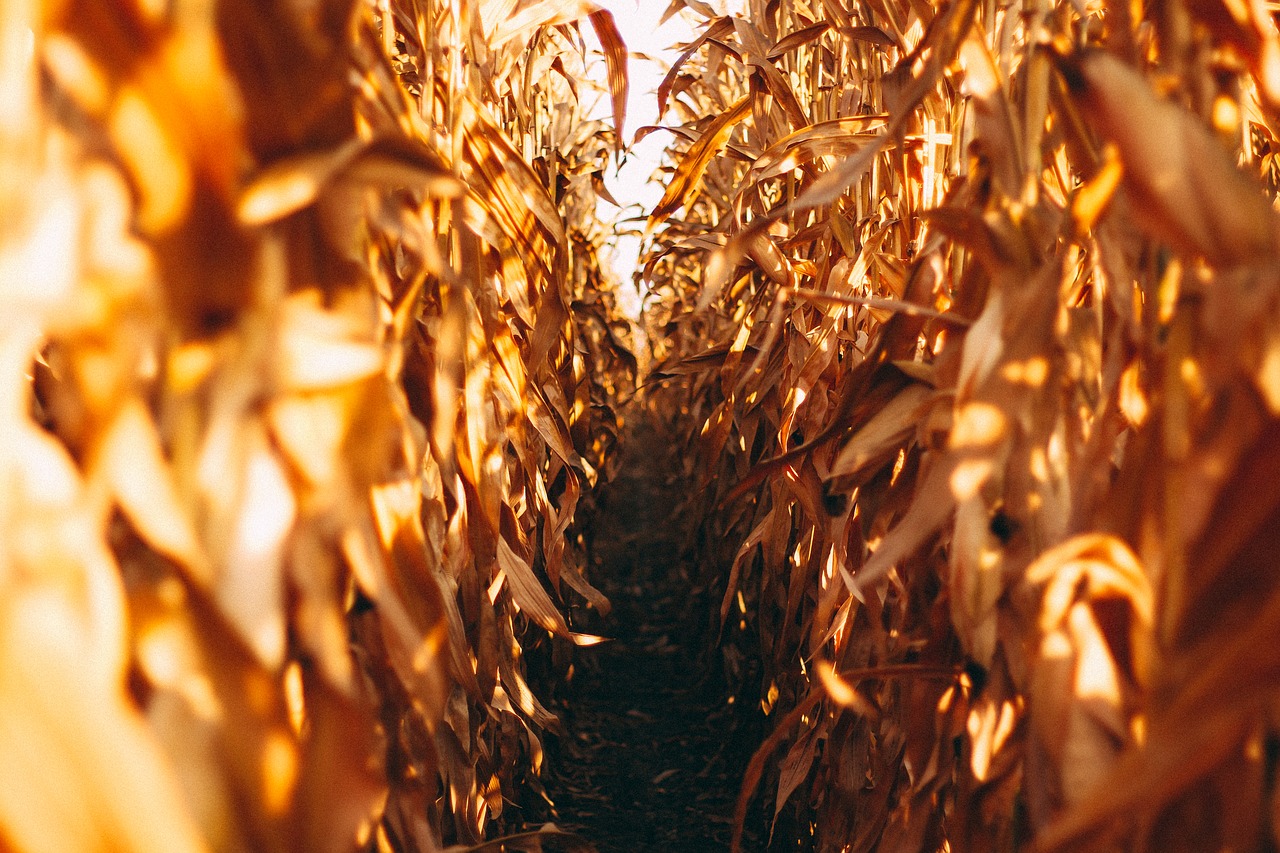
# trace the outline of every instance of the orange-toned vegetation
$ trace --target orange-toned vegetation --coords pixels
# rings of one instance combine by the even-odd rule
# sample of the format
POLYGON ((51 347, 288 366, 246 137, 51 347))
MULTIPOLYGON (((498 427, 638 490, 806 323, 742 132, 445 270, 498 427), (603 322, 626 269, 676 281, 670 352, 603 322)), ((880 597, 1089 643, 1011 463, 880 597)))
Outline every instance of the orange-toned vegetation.
POLYGON ((659 93, 685 122, 648 255, 654 340, 661 340, 667 409, 688 411, 687 445, 703 489, 688 504, 704 521, 703 572, 717 584, 727 667, 759 659, 764 675, 742 691, 774 721, 739 802, 761 786, 781 832, 819 850, 1267 849, 1276 842, 1276 705, 1277 555, 1280 270, 1274 197, 1280 65, 1274 3, 916 3, 752 0, 744 17, 708 17, 700 42, 659 93))
MULTIPOLYGON (((0 461, 0 769, 0 821, 6 848, 20 851, 425 850, 481 840, 537 781, 542 731, 551 719, 525 681, 521 644, 550 632, 581 643, 551 593, 607 604, 585 578, 579 524, 616 439, 613 399, 634 371, 596 256, 606 233, 594 220, 594 180, 614 145, 611 128, 583 120, 577 105, 579 10, 505 3, 5 2, 1 24, 0 337, 4 439, 0 461)), ((599 11, 588 20, 621 61, 612 17, 599 11)))
MULTIPOLYGON (((0 768, 0 849, 18 851, 435 851, 526 828, 521 805, 538 799, 543 732, 555 725, 525 667, 525 653, 597 642, 572 622, 576 604, 609 613, 587 574, 586 529, 612 463, 637 365, 599 260, 610 234, 594 213, 615 131, 585 117, 584 26, 604 45, 616 125, 626 102, 625 50, 612 16, 590 4, 560 0, 314 0, 310 2, 9 0, 0 5, 0 768)), ((664 197, 646 227, 648 411, 681 437, 709 623, 743 703, 765 715, 769 733, 744 778, 739 818, 760 795, 779 850, 1270 849, 1279 842, 1280 575, 1280 239, 1274 207, 1280 127, 1280 42, 1272 3, 1205 0, 1053 2, 750 0, 741 16, 719 17, 700 1, 674 0, 706 21, 657 96, 678 120, 664 197)))

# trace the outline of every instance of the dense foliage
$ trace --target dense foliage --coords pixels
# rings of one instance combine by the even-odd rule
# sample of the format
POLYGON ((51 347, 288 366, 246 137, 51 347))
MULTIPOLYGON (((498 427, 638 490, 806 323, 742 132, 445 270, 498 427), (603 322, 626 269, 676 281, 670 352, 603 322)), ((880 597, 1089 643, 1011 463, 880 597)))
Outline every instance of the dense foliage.
POLYGON ((1274 196, 1280 42, 1270 4, 882 2, 752 0, 741 17, 707 15, 703 30, 658 93, 681 121, 664 198, 649 220, 650 323, 668 412, 688 412, 686 441, 701 488, 687 510, 703 519, 703 575, 715 588, 727 668, 774 723, 747 779, 738 819, 763 781, 781 849, 900 850, 1084 849, 1267 849, 1275 843, 1276 633, 1280 601, 1275 564, 1280 270, 1274 196))
MULTIPOLYGON (((589 524, 611 467, 637 368, 601 259, 611 234, 595 212, 627 99, 626 51, 613 16, 591 3, 560 0, 44 0, 9 0, 0 5, 0 767, 0 849, 18 851, 436 851, 519 832, 522 846, 579 843, 537 825, 543 735, 556 726, 527 660, 552 679, 611 609, 589 576, 589 524), (588 119, 587 27, 603 47, 613 125, 588 119)), ((1280 644, 1280 236, 1273 202, 1280 179, 1280 34, 1269 2, 753 0, 728 17, 695 0, 672 2, 703 25, 656 93, 674 134, 663 197, 646 224, 647 409, 681 439, 698 588, 711 591, 706 631, 745 708, 768 729, 743 782, 739 822, 760 802, 777 850, 1272 849, 1280 842, 1280 644)))
POLYGON ((0 430, 0 767, 10 781, 0 798, 4 848, 23 851, 436 850, 443 842, 478 842, 536 790, 543 729, 555 722, 526 683, 522 643, 592 641, 571 628, 565 599, 609 607, 586 579, 580 521, 616 440, 615 392, 633 381, 634 366, 597 259, 607 232, 594 220, 595 181, 615 144, 612 128, 584 120, 576 101, 585 55, 578 18, 606 44, 617 107, 625 103, 624 56, 609 13, 545 2, 230 3, 5 2, 0 23, 0 270, 0 430))

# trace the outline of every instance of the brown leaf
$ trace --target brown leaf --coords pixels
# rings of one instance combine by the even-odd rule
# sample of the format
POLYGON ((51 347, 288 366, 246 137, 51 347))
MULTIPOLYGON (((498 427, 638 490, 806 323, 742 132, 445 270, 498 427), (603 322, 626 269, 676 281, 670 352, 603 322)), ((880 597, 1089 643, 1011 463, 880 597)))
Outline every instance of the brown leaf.
MULTIPOLYGON (((76 850, 96 853, 168 850, 191 853, 209 850, 197 830, 172 771, 124 691, 123 672, 101 672, 94 665, 102 657, 85 625, 82 608, 56 589, 32 587, 6 594, 0 641, 0 770, 11 779, 22 779, 22 785, 5 785, 0 796, 0 819, 7 842, 28 853, 76 850)), ((103 637, 111 643, 121 642, 123 637, 103 637)))
POLYGON ((912 384, 907 386, 882 408, 845 443, 827 475, 828 479, 855 475, 870 463, 886 460, 888 454, 899 446, 917 428, 917 415, 922 407, 932 396, 932 390, 921 384, 912 384))
POLYGON ((425 146, 406 141, 389 138, 370 141, 351 139, 328 151, 292 155, 274 162, 259 172, 242 193, 237 204, 237 214, 241 222, 251 226, 264 225, 284 218, 313 204, 337 180, 347 180, 365 188, 392 189, 411 186, 433 196, 445 198, 457 197, 462 191, 462 186, 433 152, 425 146))
POLYGON ((499 538, 497 545, 498 566, 506 575, 511 585, 512 596, 523 611, 540 626, 554 634, 570 639, 580 645, 593 645, 600 642, 602 638, 571 632, 563 617, 537 578, 528 562, 515 553, 503 538, 499 538))
POLYGON ((1257 186, 1242 174, 1207 128, 1184 109, 1158 97, 1147 82, 1129 66, 1109 54, 1089 54, 1077 64, 1062 64, 1069 83, 1086 102, 1088 117, 1117 148, 1124 171, 1124 185, 1133 195, 1141 220, 1158 236, 1186 253, 1205 257, 1217 266, 1273 260, 1279 250, 1275 213, 1257 186))
POLYGON ((649 215, 646 227, 647 232, 652 231, 656 226, 686 203, 698 189, 698 184, 712 158, 722 150, 727 142, 734 126, 750 114, 751 99, 745 96, 712 121, 680 162, 661 200, 649 215))
POLYGON ((626 46, 617 28, 612 13, 602 10, 590 12, 589 19, 604 50, 615 125, 615 146, 620 152, 624 144, 623 138, 629 87, 626 46))
POLYGON ((183 506, 165 458, 159 435, 150 415, 139 400, 130 400, 124 403, 103 436, 96 464, 110 484, 123 511, 144 539, 159 552, 177 561, 189 570, 199 582, 210 581, 210 569, 188 513, 183 506))

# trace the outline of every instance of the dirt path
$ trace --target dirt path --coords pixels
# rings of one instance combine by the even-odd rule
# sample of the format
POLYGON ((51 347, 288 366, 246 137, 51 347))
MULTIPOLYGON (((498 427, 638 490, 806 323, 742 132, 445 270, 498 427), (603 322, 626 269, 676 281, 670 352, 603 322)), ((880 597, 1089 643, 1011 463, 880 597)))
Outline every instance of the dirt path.
MULTIPOLYGON (((566 725, 565 738, 548 738, 547 788, 556 805, 557 823, 590 839, 602 853, 644 853, 648 851, 715 851, 728 850, 734 802, 753 741, 737 720, 724 687, 698 664, 702 656, 696 626, 705 606, 697 604, 679 554, 683 532, 671 515, 684 484, 674 481, 661 438, 643 424, 634 430, 618 477, 609 489, 595 535, 596 578, 616 608, 601 628, 616 641, 578 652, 574 676, 557 710, 566 725)), ((755 840, 748 838, 745 850, 758 849, 755 840)))

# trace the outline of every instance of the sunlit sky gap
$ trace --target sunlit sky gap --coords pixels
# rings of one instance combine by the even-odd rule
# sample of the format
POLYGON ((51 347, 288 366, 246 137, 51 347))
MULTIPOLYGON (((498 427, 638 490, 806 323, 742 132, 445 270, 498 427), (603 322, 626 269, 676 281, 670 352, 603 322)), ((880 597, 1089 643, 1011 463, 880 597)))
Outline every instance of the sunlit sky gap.
MULTIPOLYGON (((658 123, 656 91, 666 71, 679 55, 677 46, 694 39, 696 20, 688 13, 675 14, 659 26, 668 5, 667 0, 596 0, 611 12, 630 53, 629 67, 630 83, 624 139, 630 142, 639 128, 658 123)), ((606 175, 606 183, 614 198, 627 207, 619 218, 644 217, 661 199, 664 187, 651 179, 660 165, 663 151, 673 138, 669 133, 657 132, 649 135, 630 150, 621 168, 612 168, 606 175)), ((639 317, 640 297, 631 283, 640 247, 640 238, 634 235, 622 235, 617 239, 610 259, 614 273, 622 283, 620 302, 628 315, 639 317)), ((591 67, 594 77, 607 93, 604 62, 597 56, 591 67)), ((718 0, 707 4, 722 14, 741 6, 739 0, 718 0)), ((603 94, 595 108, 595 114, 602 117, 610 114, 609 98, 603 94)), ((583 27, 589 50, 599 52, 600 48, 590 27, 583 27)), ((601 216, 611 221, 616 214, 611 205, 601 202, 601 216)), ((670 110, 662 123, 674 121, 670 110)))

